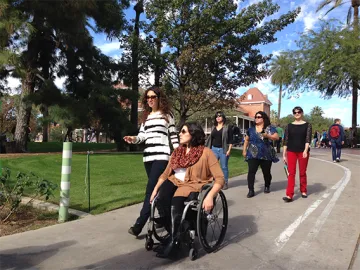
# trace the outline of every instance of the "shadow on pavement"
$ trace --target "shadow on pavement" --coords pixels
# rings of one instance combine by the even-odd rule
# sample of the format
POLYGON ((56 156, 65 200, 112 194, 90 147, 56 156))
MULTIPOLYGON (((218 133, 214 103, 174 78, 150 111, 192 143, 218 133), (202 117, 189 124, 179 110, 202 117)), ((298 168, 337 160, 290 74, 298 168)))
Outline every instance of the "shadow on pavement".
MULTIPOLYGON (((73 269, 85 270, 86 269, 150 269, 163 268, 169 265, 181 263, 182 260, 190 260, 188 257, 188 250, 185 248, 178 252, 177 256, 170 259, 157 258, 155 251, 146 251, 144 247, 137 250, 124 254, 119 255, 93 264, 84 265, 73 269)), ((248 237, 257 233, 257 226, 255 222, 255 216, 248 215, 231 218, 228 220, 228 229, 224 240, 222 244, 216 252, 224 248, 228 245, 237 243, 248 237)), ((201 247, 197 239, 195 245, 199 248, 199 259, 207 254, 201 247)))
MULTIPOLYGON (((240 180, 229 180, 229 185, 228 183, 229 188, 231 188, 241 186, 247 186, 247 179, 238 179, 240 180)), ((244 177, 246 178, 246 176, 244 177)))
POLYGON ((69 241, 59 242, 54 244, 41 246, 31 246, 8 250, 1 251, 0 258, 0 269, 10 269, 14 270, 27 269, 34 269, 33 267, 37 266, 37 265, 58 253, 61 249, 75 244, 78 242, 71 240, 73 241, 69 241))
MULTIPOLYGON (((322 192, 326 190, 327 188, 327 187, 320 183, 314 183, 312 184, 307 186, 307 191, 308 195, 314 194, 317 195, 317 194, 322 192)), ((298 192, 300 192, 299 190, 298 192)))

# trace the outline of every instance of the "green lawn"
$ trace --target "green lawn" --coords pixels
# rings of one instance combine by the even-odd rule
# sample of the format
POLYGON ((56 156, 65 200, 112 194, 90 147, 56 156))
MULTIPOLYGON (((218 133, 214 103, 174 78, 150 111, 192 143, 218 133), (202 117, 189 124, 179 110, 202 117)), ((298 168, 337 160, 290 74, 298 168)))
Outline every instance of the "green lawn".
MULTIPOLYGON (((28 145, 28 149, 30 153, 38 153, 57 152, 61 152, 63 147, 63 143, 61 142, 29 142, 28 145)), ((116 149, 116 144, 112 143, 73 143, 73 151, 75 152, 90 151, 109 150, 116 149)))
MULTIPOLYGON (((90 156, 91 194, 91 213, 96 214, 105 212, 114 209, 136 203, 142 202, 146 185, 146 175, 142 160, 142 154, 99 154, 90 156)), ((17 171, 26 172, 32 171, 32 172, 56 183, 60 186, 61 172, 61 154, 57 155, 46 155, 28 156, 20 158, 2 159, 2 166, 10 168, 13 173, 17 171)), ((85 185, 86 155, 78 154, 74 154, 72 161, 72 166, 70 194, 70 207, 76 209, 84 211, 88 211, 88 203, 85 185)), ((229 163, 230 178, 247 172, 247 165, 242 156, 240 150, 233 150, 229 163)), ((59 201, 59 189, 55 192, 55 197, 49 200, 57 204, 59 201)))

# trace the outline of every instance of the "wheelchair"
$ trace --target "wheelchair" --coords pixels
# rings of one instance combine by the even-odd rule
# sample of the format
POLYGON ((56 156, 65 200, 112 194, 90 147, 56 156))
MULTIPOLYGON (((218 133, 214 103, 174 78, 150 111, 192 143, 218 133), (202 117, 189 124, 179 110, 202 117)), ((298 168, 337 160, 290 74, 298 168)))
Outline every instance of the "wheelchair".
MULTIPOLYGON (((204 200, 211 189, 212 185, 204 185, 199 193, 195 193, 195 199, 191 199, 189 195, 190 199, 185 202, 185 206, 178 231, 178 240, 176 244, 176 248, 180 248, 181 243, 189 249, 189 258, 194 261, 198 256, 198 250, 195 246, 195 239, 197 235, 201 247, 208 253, 214 252, 219 248, 223 241, 226 233, 228 222, 228 210, 226 198, 223 192, 221 190, 214 199, 214 207, 210 212, 206 212, 202 207, 204 200)), ((149 251, 153 249, 154 245, 162 244, 169 236, 168 230, 158 222, 161 218, 157 209, 156 204, 157 200, 155 198, 151 205, 151 213, 148 225, 148 230, 146 236, 145 248, 149 251), (153 236, 159 243, 154 243, 153 236)))

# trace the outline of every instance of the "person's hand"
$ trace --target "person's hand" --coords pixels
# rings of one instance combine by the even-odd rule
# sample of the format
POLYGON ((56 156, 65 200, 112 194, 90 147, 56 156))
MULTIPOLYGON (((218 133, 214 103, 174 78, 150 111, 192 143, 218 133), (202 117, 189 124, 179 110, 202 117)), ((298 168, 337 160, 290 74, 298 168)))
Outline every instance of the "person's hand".
POLYGON ((340 142, 343 144, 341 145, 344 145, 344 141, 340 142))
POLYGON ((213 200, 212 196, 207 195, 205 199, 204 200, 202 207, 204 210, 208 212, 212 210, 213 206, 213 200))
POLYGON ((150 203, 152 203, 158 192, 157 189, 154 189, 151 195, 150 199, 150 203))
POLYGON ((130 143, 134 143, 136 139, 136 137, 134 136, 126 136, 122 139, 124 139, 124 141, 130 144, 130 143))
POLYGON ((246 157, 246 151, 242 151, 244 152, 242 154, 245 159, 246 157))
POLYGON ((331 141, 329 141, 329 145, 331 145, 331 141))
POLYGON ((229 149, 226 153, 226 156, 230 156, 230 151, 229 149))
POLYGON ((308 153, 307 153, 306 149, 303 153, 303 158, 307 158, 308 153))
POLYGON ((283 152, 283 159, 284 163, 287 163, 287 153, 285 152, 283 152))

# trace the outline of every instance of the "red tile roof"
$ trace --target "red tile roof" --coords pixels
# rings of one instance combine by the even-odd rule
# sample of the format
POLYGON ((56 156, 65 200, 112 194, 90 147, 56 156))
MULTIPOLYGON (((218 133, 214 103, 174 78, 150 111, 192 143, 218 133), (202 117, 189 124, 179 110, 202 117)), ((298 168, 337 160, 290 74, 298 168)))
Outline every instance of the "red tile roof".
POLYGON ((252 102, 250 103, 262 102, 269 103, 267 104, 272 105, 267 96, 267 95, 262 94, 262 93, 258 88, 254 87, 255 88, 251 88, 245 92, 239 100, 240 104, 243 103, 247 102, 245 103, 252 102), (249 95, 251 95, 251 99, 249 99, 249 95))

